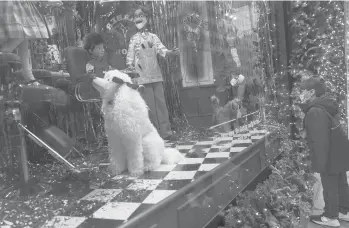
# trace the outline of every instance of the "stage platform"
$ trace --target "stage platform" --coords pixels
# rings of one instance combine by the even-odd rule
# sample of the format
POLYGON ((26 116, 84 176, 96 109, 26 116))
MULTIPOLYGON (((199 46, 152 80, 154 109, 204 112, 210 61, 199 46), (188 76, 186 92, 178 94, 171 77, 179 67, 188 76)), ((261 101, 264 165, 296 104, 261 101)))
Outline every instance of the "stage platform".
POLYGON ((260 173, 264 170, 269 161, 273 160, 279 153, 279 138, 275 132, 270 133, 264 130, 258 130, 254 129, 244 133, 240 133, 230 137, 209 138, 195 142, 181 142, 176 145, 168 144, 169 147, 175 147, 185 155, 185 160, 176 165, 162 165, 158 170, 150 172, 139 178, 133 178, 127 175, 119 175, 100 185, 97 189, 93 189, 74 206, 46 223, 42 228, 90 228, 94 227, 113 228, 200 228, 204 227, 223 209, 260 173))

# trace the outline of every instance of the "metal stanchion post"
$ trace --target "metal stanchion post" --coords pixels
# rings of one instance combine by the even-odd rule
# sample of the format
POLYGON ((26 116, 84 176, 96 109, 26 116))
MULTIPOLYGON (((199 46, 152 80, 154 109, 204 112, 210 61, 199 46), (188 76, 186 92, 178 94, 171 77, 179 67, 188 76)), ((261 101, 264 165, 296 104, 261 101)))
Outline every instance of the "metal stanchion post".
POLYGON ((13 101, 5 101, 5 115, 7 127, 9 136, 10 144, 11 148, 9 148, 12 152, 17 151, 12 146, 18 147, 19 151, 20 152, 15 155, 19 155, 19 163, 21 183, 22 186, 21 193, 26 196, 29 192, 29 169, 28 164, 27 151, 25 137, 23 130, 20 126, 22 121, 22 117, 20 109, 20 102, 15 100, 13 101))

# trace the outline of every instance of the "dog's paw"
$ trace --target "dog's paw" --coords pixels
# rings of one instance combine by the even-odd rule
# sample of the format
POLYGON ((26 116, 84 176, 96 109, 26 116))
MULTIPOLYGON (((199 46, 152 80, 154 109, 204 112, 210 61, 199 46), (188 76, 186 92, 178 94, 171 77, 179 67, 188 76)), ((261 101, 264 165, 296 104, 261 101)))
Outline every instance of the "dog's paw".
POLYGON ((145 165, 144 167, 144 171, 147 172, 151 171, 156 170, 156 166, 155 168, 154 165, 145 165))
POLYGON ((160 159, 156 159, 155 161, 149 163, 145 163, 144 166, 144 171, 146 172, 153 171, 159 168, 161 164, 161 160, 160 159))
POLYGON ((152 166, 145 166, 144 169, 145 172, 153 171, 154 170, 152 166))
POLYGON ((121 170, 112 170, 112 173, 115 175, 119 175, 123 173, 125 171, 121 170))
POLYGON ((118 169, 114 167, 110 167, 110 170, 113 175, 119 175, 125 172, 127 170, 125 169, 118 169))
POLYGON ((138 177, 143 175, 144 173, 143 169, 142 171, 133 171, 131 172, 130 170, 130 176, 134 177, 138 177))

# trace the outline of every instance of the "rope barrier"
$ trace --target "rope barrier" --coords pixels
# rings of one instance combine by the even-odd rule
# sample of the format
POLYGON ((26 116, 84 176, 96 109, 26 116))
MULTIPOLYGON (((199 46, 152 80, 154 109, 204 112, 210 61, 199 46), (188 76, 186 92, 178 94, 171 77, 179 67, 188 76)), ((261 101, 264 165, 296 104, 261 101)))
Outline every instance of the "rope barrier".
POLYGON ((255 111, 255 112, 242 116, 242 117, 231 120, 221 123, 217 125, 212 126, 209 128, 207 129, 210 130, 211 130, 217 127, 224 125, 224 124, 232 122, 238 119, 243 119, 241 118, 247 117, 254 114, 259 112, 260 111, 255 111))

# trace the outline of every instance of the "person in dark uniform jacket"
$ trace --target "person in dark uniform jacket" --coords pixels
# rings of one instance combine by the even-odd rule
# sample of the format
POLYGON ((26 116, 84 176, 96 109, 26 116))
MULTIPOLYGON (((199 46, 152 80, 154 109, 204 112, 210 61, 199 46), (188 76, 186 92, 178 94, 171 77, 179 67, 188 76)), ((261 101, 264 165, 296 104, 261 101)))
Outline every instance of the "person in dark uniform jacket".
POLYGON ((315 215, 310 217, 311 221, 317 224, 332 227, 340 227, 339 219, 345 221, 349 221, 349 190, 346 172, 349 171, 349 162, 348 139, 340 125, 339 118, 339 106, 335 99, 330 95, 326 93, 326 87, 324 82, 321 78, 312 76, 301 83, 301 102, 300 106, 305 114, 304 125, 306 132, 307 143, 310 150, 310 156, 312 164, 312 171, 320 174, 323 187, 323 195, 325 203, 324 213, 320 215, 315 215))

